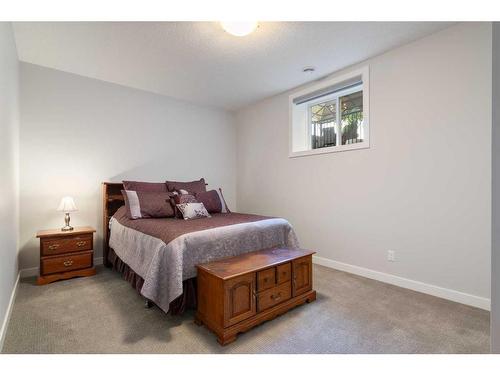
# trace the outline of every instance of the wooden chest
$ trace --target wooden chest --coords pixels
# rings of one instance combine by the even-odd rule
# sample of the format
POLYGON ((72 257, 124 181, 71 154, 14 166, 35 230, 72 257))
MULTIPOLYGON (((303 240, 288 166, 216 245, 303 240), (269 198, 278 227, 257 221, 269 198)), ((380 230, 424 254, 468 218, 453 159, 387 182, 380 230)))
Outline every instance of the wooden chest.
POLYGON ((40 240, 40 274, 37 280, 38 285, 46 284, 57 280, 70 278, 80 276, 90 276, 95 274, 95 270, 93 262, 93 235, 95 229, 88 227, 79 227, 71 231, 50 230, 38 231, 37 236, 40 240))
POLYGON ((316 293, 312 287, 312 256, 315 252, 307 250, 279 248, 262 250, 243 254, 239 256, 221 259, 213 262, 198 265, 198 308, 195 323, 204 324, 217 335, 219 344, 225 345, 235 340, 238 333, 244 332, 266 320, 270 320, 296 306, 316 299, 316 293))

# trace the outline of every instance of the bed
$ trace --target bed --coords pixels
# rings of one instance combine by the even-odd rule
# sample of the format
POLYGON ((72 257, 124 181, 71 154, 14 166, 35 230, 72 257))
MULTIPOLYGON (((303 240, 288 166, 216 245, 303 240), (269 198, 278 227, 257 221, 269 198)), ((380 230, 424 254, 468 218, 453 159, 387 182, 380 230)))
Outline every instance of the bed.
POLYGON ((238 213, 225 213, 215 214, 210 218, 187 220, 171 218, 130 220, 127 216, 120 192, 123 184, 113 183, 103 183, 104 260, 106 265, 120 272, 124 278, 130 282, 141 295, 153 302, 164 311, 176 314, 182 313, 185 309, 196 305, 196 264, 203 263, 256 250, 281 246, 298 249, 298 242, 292 226, 286 219, 238 213))

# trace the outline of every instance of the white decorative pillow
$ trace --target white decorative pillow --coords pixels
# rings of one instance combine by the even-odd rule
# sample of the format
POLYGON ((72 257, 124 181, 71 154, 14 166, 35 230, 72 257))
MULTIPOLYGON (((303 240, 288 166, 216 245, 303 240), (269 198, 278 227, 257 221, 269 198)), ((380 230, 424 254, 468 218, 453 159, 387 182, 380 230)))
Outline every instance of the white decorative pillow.
POLYGON ((211 217, 211 216, 206 209, 203 203, 183 203, 181 204, 177 204, 176 206, 183 216, 184 220, 195 219, 206 217, 211 217))

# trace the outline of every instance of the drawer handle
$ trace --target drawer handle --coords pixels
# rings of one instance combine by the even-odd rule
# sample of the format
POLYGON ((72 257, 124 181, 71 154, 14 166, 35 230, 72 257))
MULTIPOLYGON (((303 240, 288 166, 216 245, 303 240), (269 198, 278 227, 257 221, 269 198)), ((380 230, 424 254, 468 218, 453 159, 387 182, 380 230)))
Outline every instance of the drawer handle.
POLYGON ((75 244, 79 247, 83 247, 86 243, 86 241, 80 241, 75 244))
POLYGON ((280 299, 281 297, 281 293, 276 294, 278 295, 271 295, 271 299, 275 301, 280 299))
POLYGON ((54 245, 49 245, 48 249, 50 250, 54 250, 58 248, 59 248, 60 245, 58 244, 52 244, 54 245))
POLYGON ((65 267, 71 266, 73 264, 73 260, 66 260, 68 261, 64 261, 63 264, 65 267))
POLYGON ((265 282, 269 281, 268 280, 268 278, 266 277, 262 280, 265 282))

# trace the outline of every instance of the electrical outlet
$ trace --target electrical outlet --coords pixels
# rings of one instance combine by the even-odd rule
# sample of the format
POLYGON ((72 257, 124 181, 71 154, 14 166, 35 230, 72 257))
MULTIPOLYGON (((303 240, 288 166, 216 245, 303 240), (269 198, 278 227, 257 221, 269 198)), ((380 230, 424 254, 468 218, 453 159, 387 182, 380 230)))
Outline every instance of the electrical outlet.
POLYGON ((387 260, 391 262, 394 262, 395 260, 395 251, 391 250, 389 250, 387 254, 387 260))

